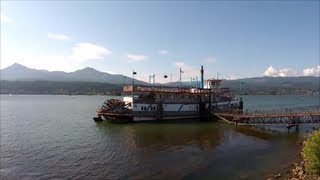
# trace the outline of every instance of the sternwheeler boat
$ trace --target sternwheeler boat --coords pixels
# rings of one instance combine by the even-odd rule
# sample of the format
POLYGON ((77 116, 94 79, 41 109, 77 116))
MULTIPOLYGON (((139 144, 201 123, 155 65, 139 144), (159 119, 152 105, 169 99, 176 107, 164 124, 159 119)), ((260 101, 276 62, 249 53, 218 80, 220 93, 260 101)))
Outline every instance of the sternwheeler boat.
POLYGON ((116 123, 136 122, 143 121, 155 121, 178 120, 183 121, 189 119, 202 119, 207 117, 209 111, 239 111, 239 106, 236 98, 230 94, 230 88, 220 88, 221 79, 213 79, 203 80, 203 68, 201 71, 201 80, 200 87, 196 88, 192 88, 165 86, 156 86, 152 85, 146 86, 130 84, 124 86, 123 91, 123 100, 115 99, 110 99, 104 102, 100 108, 96 111, 97 115, 96 120, 103 120, 116 123))

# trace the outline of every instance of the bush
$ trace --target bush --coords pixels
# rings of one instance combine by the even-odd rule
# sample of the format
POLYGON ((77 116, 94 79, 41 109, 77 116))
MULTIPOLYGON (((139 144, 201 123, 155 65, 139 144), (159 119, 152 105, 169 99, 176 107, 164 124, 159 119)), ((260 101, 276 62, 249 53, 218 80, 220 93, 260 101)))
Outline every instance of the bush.
POLYGON ((305 162, 306 170, 308 173, 320 175, 320 130, 317 130, 310 135, 304 143, 302 151, 302 155, 305 162))

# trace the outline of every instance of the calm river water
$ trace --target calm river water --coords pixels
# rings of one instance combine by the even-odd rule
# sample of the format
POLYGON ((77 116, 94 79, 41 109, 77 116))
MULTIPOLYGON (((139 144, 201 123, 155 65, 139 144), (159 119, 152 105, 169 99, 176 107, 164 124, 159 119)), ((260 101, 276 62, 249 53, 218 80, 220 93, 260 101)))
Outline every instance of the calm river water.
MULTIPOLYGON (((230 125, 211 122, 166 123, 136 123, 119 125, 104 123, 95 123, 92 119, 98 106, 109 96, 66 96, 44 95, 1 95, 1 156, 0 173, 1 179, 127 179, 237 179, 241 178, 258 179, 290 162, 290 158, 294 157, 297 153, 297 141, 304 130, 312 127, 306 126, 300 129, 300 133, 289 133, 285 131, 271 134, 257 131, 243 127, 235 127, 230 125)), ((306 97, 302 96, 244 96, 245 108, 251 111, 263 109, 271 109, 309 105, 319 105, 319 97, 313 96, 306 97)))

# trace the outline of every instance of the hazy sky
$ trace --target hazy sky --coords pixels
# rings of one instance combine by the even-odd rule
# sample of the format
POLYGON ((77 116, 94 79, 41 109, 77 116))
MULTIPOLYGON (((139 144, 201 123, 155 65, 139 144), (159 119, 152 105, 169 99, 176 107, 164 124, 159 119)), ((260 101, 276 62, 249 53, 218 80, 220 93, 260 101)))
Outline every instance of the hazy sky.
POLYGON ((173 80, 177 79, 180 66, 184 70, 183 79, 186 80, 199 75, 200 65, 204 65, 206 77, 216 77, 217 72, 222 75, 218 76, 226 79, 260 76, 283 76, 318 75, 320 71, 319 60, 319 1, 289 1, 283 2, 251 1, 231 2, 211 1, 197 2, 183 1, 171 2, 164 1, 154 2, 138 1, 130 2, 78 1, 41 2, 1 1, 1 70, 15 62, 31 68, 52 70, 73 71, 89 66, 101 71, 129 75, 133 69, 138 72, 137 77, 144 80, 148 79, 149 74, 155 74, 159 77, 165 74, 173 74, 173 80))

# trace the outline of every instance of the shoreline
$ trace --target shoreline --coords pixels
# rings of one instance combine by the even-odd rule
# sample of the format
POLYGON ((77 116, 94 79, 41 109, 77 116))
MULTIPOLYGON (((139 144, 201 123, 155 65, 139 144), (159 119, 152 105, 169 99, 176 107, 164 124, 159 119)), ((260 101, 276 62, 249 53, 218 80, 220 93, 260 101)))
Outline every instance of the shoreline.
POLYGON ((297 142, 298 149, 298 154, 296 154, 291 162, 285 165, 280 170, 269 173, 264 179, 269 180, 279 179, 302 180, 320 180, 320 176, 314 175, 309 175, 305 170, 305 163, 302 156, 302 151, 303 145, 306 140, 312 132, 319 131, 320 131, 320 129, 316 129, 316 130, 309 132, 302 138, 297 142))

